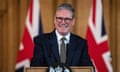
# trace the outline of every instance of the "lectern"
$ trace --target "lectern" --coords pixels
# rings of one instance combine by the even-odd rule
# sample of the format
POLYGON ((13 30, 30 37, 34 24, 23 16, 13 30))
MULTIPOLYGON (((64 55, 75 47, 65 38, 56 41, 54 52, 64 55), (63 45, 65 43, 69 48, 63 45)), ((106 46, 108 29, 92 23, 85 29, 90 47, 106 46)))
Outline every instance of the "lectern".
MULTIPOLYGON (((85 67, 87 66, 83 67, 70 67, 72 71, 73 72, 94 72, 93 69, 93 67, 89 66, 85 67)), ((24 72, 46 72, 47 68, 48 67, 27 67, 29 68, 24 68, 24 72)))

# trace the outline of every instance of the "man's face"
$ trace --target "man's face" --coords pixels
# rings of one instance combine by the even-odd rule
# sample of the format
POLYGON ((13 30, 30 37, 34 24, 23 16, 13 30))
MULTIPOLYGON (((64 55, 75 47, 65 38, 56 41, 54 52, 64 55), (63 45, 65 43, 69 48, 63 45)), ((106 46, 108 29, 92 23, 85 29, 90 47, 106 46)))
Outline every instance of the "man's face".
POLYGON ((61 35, 66 35, 69 31, 70 33, 70 30, 74 24, 74 18, 72 18, 72 14, 69 10, 63 9, 62 10, 58 10, 56 13, 55 19, 54 20, 55 26, 57 30, 61 35))

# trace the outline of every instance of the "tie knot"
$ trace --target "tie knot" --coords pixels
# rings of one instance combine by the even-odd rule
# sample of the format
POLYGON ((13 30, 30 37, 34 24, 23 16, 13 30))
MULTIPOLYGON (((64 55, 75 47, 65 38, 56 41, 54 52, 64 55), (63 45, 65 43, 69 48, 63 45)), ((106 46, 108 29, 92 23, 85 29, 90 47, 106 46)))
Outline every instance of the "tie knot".
POLYGON ((62 40, 60 41, 63 41, 67 39, 64 37, 60 39, 62 40))

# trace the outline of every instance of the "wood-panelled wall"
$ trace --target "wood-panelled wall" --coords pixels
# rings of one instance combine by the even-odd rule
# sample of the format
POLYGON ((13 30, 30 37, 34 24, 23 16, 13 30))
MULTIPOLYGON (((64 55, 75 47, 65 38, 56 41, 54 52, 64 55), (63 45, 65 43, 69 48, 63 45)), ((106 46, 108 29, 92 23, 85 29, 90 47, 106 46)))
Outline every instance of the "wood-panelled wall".
MULTIPOLYGON (((27 12, 29 5, 29 0, 0 0, 0 72, 14 72, 15 70, 15 65, 16 61, 17 53, 19 46, 20 41, 22 38, 24 29, 26 14, 27 16, 27 12)), ((68 2, 72 4, 75 8, 76 12, 76 23, 72 30, 72 32, 76 34, 85 38, 86 31, 87 27, 89 14, 92 1, 93 0, 40 0, 40 5, 41 11, 40 9, 42 19, 43 29, 44 32, 51 32, 54 28, 53 19, 56 7, 60 4, 64 2, 68 2)), ((112 55, 112 60, 114 71, 115 72, 120 72, 120 52, 120 32, 120 1, 118 0, 103 0, 104 16, 105 20, 105 24, 106 28, 109 38, 109 42, 110 48, 112 55)))

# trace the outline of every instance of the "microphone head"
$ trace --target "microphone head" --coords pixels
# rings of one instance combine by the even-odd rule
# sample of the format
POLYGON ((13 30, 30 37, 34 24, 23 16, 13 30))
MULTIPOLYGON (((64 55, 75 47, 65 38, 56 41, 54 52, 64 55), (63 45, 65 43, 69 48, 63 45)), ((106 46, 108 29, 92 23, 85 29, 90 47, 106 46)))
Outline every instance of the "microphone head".
POLYGON ((69 66, 64 65, 66 64, 60 63, 56 63, 56 64, 49 66, 46 72, 72 72, 72 71, 69 67, 69 66))

